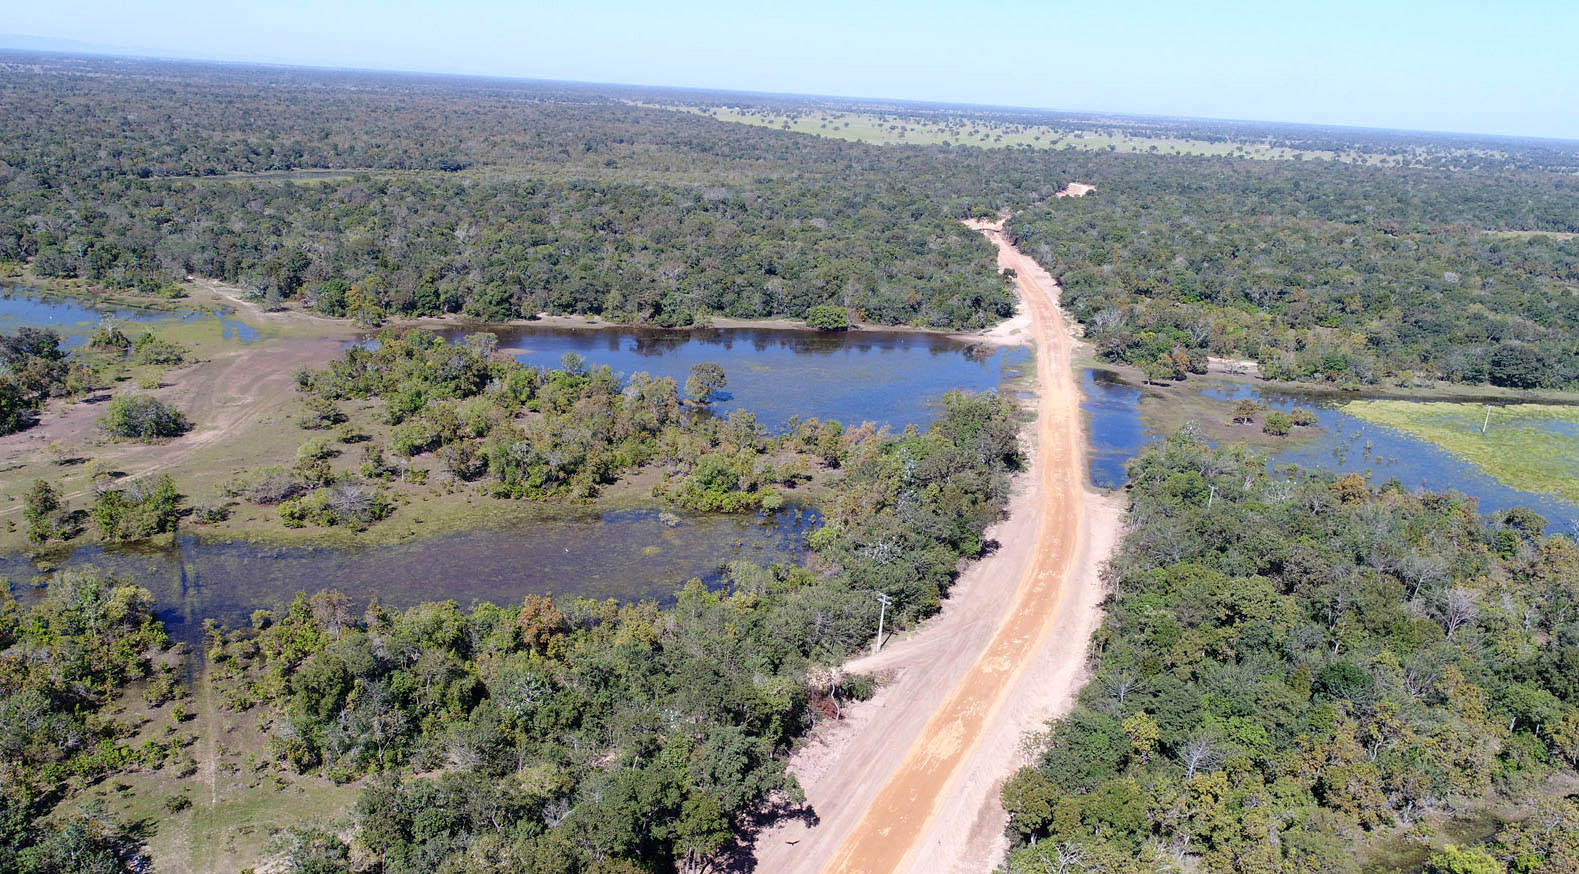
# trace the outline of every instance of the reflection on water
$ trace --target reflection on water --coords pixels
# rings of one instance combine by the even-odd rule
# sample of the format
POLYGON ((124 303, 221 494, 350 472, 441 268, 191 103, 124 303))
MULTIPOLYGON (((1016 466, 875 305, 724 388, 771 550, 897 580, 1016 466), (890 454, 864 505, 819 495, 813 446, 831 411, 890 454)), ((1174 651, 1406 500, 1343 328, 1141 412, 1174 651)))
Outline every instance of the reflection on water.
POLYGON ((1090 479, 1095 486, 1109 489, 1122 487, 1127 480, 1126 465, 1152 437, 1141 424, 1138 408, 1141 392, 1139 388, 1124 383, 1119 375, 1112 371, 1094 368, 1082 370, 1081 376, 1085 399, 1082 404, 1088 422, 1090 479))
MULTIPOLYGON (((78 547, 54 567, 98 566, 150 588, 173 638, 197 643, 204 618, 244 624, 256 608, 280 608, 300 590, 339 589, 359 603, 375 598, 390 606, 403 607, 430 600, 518 602, 529 592, 619 600, 667 599, 689 578, 718 582, 724 564, 745 559, 764 565, 799 560, 806 535, 820 523, 816 513, 792 508, 767 516, 674 515, 652 510, 630 510, 471 530, 380 548, 279 547, 241 542, 205 542, 184 533, 173 547, 78 547)), ((0 574, 9 579, 13 590, 25 590, 49 565, 16 554, 0 556, 0 574)))
POLYGON ((107 320, 131 323, 153 329, 166 325, 214 320, 219 324, 223 338, 251 342, 259 336, 257 330, 237 319, 201 312, 174 312, 123 306, 99 306, 72 298, 45 295, 35 289, 23 287, 0 287, 0 332, 13 332, 21 327, 50 328, 62 336, 62 345, 68 348, 84 345, 99 326, 107 320))
POLYGON ((582 356, 592 366, 607 365, 623 375, 639 371, 675 378, 682 387, 693 364, 713 361, 723 366, 728 379, 727 394, 713 405, 721 415, 738 408, 753 411, 761 423, 775 430, 793 417, 835 419, 852 426, 867 420, 899 430, 908 424, 926 425, 936 417, 938 400, 950 389, 992 390, 1030 363, 1025 347, 995 348, 973 346, 952 338, 931 334, 863 330, 839 333, 750 328, 679 330, 631 328, 594 329, 486 326, 445 330, 451 340, 480 329, 497 334, 501 349, 534 366, 555 367, 566 352, 582 356))
MULTIPOLYGON (((168 548, 79 546, 53 566, 100 565, 151 589, 174 637, 196 642, 204 618, 243 624, 256 608, 279 608, 300 590, 338 588, 359 602, 376 597, 396 607, 432 600, 515 602, 529 592, 616 599, 667 598, 689 578, 716 582, 725 563, 742 558, 764 564, 800 560, 805 535, 817 525, 816 513, 790 510, 767 516, 661 516, 656 510, 639 510, 478 529, 378 549, 284 548, 236 542, 204 542, 189 533, 168 548)), ((557 366, 564 353, 580 354, 591 366, 607 365, 624 374, 643 371, 684 382, 693 364, 711 360, 724 366, 730 384, 714 410, 750 409, 769 428, 779 428, 795 416, 839 419, 850 426, 868 420, 897 429, 933 420, 941 396, 951 389, 992 390, 1030 364, 1025 349, 980 348, 938 335, 872 331, 826 334, 787 330, 733 329, 683 331, 475 326, 445 330, 453 340, 479 328, 498 334, 501 347, 530 365, 557 366)), ((203 314, 92 307, 70 299, 45 297, 29 289, 8 289, 0 297, 0 331, 24 325, 54 328, 72 345, 83 344, 105 317, 154 326, 203 319, 217 320, 225 337, 250 342, 258 333, 237 319, 203 314)), ((24 589, 49 568, 22 555, 0 556, 0 574, 24 589)))
MULTIPOLYGON (((1299 405, 1315 412, 1321 432, 1309 441, 1294 443, 1268 457, 1271 465, 1292 465, 1341 473, 1371 474, 1374 483, 1396 478, 1407 488, 1438 491, 1455 490, 1477 499, 1482 512, 1495 512, 1522 505, 1548 518, 1552 532, 1579 533, 1579 505, 1555 497, 1513 489, 1436 445, 1399 431, 1341 412, 1333 395, 1270 390, 1246 383, 1202 380, 1200 393, 1225 403, 1247 398, 1285 412, 1299 405)), ((1085 371, 1083 377, 1091 426, 1092 483, 1110 488, 1124 483, 1123 466, 1151 436, 1145 432, 1138 407, 1141 391, 1107 371, 1085 371)), ((1553 422, 1552 427, 1563 433, 1572 433, 1573 423, 1553 422)))

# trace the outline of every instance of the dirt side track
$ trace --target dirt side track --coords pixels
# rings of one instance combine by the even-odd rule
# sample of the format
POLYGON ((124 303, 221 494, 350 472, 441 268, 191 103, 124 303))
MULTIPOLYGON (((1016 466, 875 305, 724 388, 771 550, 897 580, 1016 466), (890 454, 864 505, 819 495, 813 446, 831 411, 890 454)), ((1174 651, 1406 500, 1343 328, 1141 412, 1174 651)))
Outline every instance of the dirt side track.
POLYGON ((1007 243, 1000 223, 970 223, 998 246, 1000 267, 1014 269, 1035 342, 1039 389, 1033 463, 1012 499, 1007 518, 988 534, 1002 546, 963 574, 940 616, 913 637, 848 666, 851 671, 892 671, 891 680, 874 700, 854 709, 846 721, 813 739, 791 762, 817 818, 815 827, 796 821, 764 833, 756 843, 757 871, 779 874, 988 871, 1005 851, 998 787, 1019 760, 1018 739, 1066 706, 1082 680, 1086 645, 1098 621, 1101 587, 1096 569, 1115 541, 1120 519, 1118 501, 1088 493, 1079 394, 1071 364, 1072 342, 1058 309, 1058 285, 1047 272, 1007 243))

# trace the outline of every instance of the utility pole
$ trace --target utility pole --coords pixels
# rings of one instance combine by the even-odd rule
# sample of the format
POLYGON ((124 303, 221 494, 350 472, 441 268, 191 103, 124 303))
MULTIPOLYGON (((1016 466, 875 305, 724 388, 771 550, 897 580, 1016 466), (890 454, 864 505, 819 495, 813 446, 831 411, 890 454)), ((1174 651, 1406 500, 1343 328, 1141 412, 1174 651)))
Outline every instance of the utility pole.
POLYGON ((1482 429, 1482 434, 1485 435, 1489 424, 1489 419, 1491 412, 1491 405, 1486 405, 1486 414, 1482 429))
POLYGON ((880 612, 879 627, 873 650, 874 655, 880 652, 883 639, 884 622, 886 614, 886 608, 892 604, 892 599, 884 593, 879 591, 874 591, 873 593, 880 603, 880 612))
POLYGON ((1215 500, 1215 485, 1210 486, 1210 491, 1208 505, 1207 509, 1210 510, 1215 500))

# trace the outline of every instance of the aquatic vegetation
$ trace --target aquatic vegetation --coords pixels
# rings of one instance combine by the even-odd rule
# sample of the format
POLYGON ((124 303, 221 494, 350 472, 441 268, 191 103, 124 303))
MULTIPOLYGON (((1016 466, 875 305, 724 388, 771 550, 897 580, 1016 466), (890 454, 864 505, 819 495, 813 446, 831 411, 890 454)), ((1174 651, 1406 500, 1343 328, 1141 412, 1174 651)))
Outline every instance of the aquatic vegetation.
MULTIPOLYGON (((208 626, 204 646, 216 698, 233 714, 253 713, 267 745, 253 754, 275 766, 342 782, 366 779, 355 809, 355 842, 392 873, 460 864, 482 845, 513 869, 551 857, 572 871, 614 858, 655 868, 680 857, 709 858, 769 793, 798 794, 784 757, 798 736, 842 703, 871 695, 871 680, 827 671, 875 633, 874 587, 891 598, 887 621, 907 623, 935 609, 963 558, 980 554, 984 527, 1000 513, 1010 471, 1020 465, 1018 408, 998 396, 955 393, 932 429, 895 436, 871 427, 846 430, 814 423, 786 439, 815 447, 822 435, 833 435, 844 472, 831 514, 810 540, 815 554, 807 565, 731 562, 717 591, 694 580, 680 588, 673 606, 530 595, 513 604, 428 601, 397 611, 378 598, 365 605, 336 590, 298 596, 283 610, 256 610, 247 626, 208 626)), ((343 837, 330 834, 303 852, 343 850, 343 837)), ((546 408, 553 408, 552 374, 540 383, 546 408)), ((755 429, 738 415, 725 425, 750 436, 755 429)))
POLYGON ((1556 495, 1579 503, 1579 407, 1538 404, 1516 404, 1500 406, 1466 403, 1439 403, 1369 400, 1348 403, 1342 408, 1346 413, 1397 429, 1433 443, 1475 465, 1509 486, 1529 491, 1556 495))

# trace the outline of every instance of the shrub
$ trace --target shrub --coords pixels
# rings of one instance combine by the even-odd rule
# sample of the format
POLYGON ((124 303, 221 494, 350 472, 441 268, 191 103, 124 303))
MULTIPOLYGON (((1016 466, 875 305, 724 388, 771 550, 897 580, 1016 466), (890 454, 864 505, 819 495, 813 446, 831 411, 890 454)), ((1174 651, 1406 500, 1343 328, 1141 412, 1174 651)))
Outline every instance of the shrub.
POLYGON ((193 509, 192 517, 198 524, 213 524, 227 520, 229 513, 229 506, 221 501, 206 502, 195 505, 193 509))
POLYGON ((99 419, 99 425, 106 433, 119 438, 139 440, 152 440, 178 436, 191 429, 191 423, 181 412, 157 398, 145 395, 122 395, 109 403, 104 416, 99 419))
POLYGON ((0 434, 9 434, 20 430, 30 423, 29 408, 19 387, 9 378, 0 375, 0 434))
POLYGON ((28 524, 27 534, 29 541, 36 544, 45 542, 56 534, 52 516, 60 507, 60 495, 58 490, 51 484, 43 480, 35 480, 24 496, 24 506, 23 515, 28 524))
POLYGON ((389 515, 394 509, 381 491, 369 485, 358 483, 342 483, 317 490, 306 496, 281 503, 279 511, 285 526, 295 528, 304 527, 308 522, 327 527, 344 524, 356 529, 360 529, 389 515))
POLYGON ((807 312, 805 321, 808 326, 820 331, 840 331, 849 329, 848 311, 843 307, 835 305, 817 305, 809 308, 807 312))
POLYGON ((108 490, 100 494, 92 510, 91 515, 104 540, 115 541, 139 539, 175 530, 179 497, 170 476, 160 476, 151 483, 141 481, 133 483, 123 490, 108 490))
POLYGON ((1289 414, 1278 410, 1270 410, 1265 416, 1262 429, 1264 433, 1276 436, 1285 436, 1289 434, 1293 423, 1289 414))
POLYGON ((251 502, 262 505, 277 504, 295 497, 307 491, 307 486, 301 474, 281 468, 265 468, 257 473, 245 484, 233 489, 233 493, 243 495, 251 502))
POLYGON ((1492 384, 1502 387, 1526 389, 1541 387, 1550 380, 1551 365, 1546 356, 1537 348, 1519 343, 1503 343, 1492 352, 1489 359, 1489 379, 1492 384))
POLYGON ((304 399, 304 411, 299 421, 300 427, 311 430, 323 429, 346 422, 348 418, 331 399, 317 395, 310 395, 304 399))
POLYGON ((89 342, 92 348, 124 350, 131 348, 132 342, 116 325, 105 325, 96 329, 89 342))
POLYGON ((351 289, 350 283, 343 280, 330 280, 320 284, 316 290, 314 306, 320 313, 334 317, 344 317, 347 313, 347 293, 351 289))
POLYGON ((305 461, 313 461, 324 460, 335 456, 340 453, 333 447, 328 439, 324 437, 314 437, 301 444, 297 452, 298 458, 305 461))
POLYGON ((399 455, 411 457, 425 453, 437 447, 441 441, 441 435, 438 428, 429 422, 418 420, 400 425, 393 430, 390 436, 390 446, 392 451, 399 455))
POLYGON ((134 363, 142 364, 173 365, 183 363, 186 356, 185 350, 176 344, 160 339, 150 332, 144 332, 132 344, 134 363))
POLYGON ((713 395, 727 386, 727 376, 721 365, 713 362, 701 362, 692 367, 686 383, 686 392, 698 403, 706 404, 712 399, 713 395))

